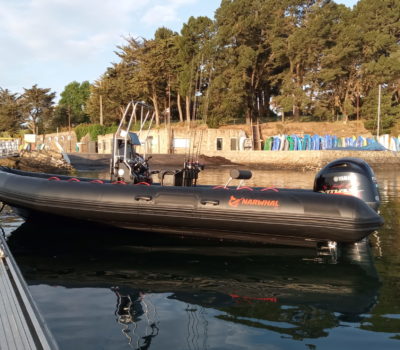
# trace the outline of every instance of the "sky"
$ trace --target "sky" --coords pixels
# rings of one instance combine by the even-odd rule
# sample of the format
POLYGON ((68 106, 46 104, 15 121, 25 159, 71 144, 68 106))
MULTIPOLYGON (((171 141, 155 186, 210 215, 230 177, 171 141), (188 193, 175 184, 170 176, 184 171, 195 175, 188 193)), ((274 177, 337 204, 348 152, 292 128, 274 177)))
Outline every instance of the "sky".
MULTIPOLYGON (((74 81, 82 82, 86 80, 92 83, 101 76, 112 63, 120 61, 115 54, 118 45, 124 44, 127 37, 138 37, 151 38, 157 28, 164 26, 178 32, 190 16, 207 16, 213 19, 215 11, 219 6, 221 0, 50 0, 0 0, 0 88, 7 89, 14 93, 23 93, 23 88, 30 88, 36 84, 41 88, 49 88, 59 95, 67 84, 74 81)), ((358 0, 336 0, 336 2, 352 7, 358 0)))

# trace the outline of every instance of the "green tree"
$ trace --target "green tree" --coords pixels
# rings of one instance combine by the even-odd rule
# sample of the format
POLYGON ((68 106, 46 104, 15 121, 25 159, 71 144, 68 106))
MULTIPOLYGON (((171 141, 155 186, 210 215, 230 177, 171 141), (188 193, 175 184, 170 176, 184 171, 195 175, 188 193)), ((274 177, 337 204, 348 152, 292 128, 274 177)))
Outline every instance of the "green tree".
POLYGON ((29 89, 24 88, 24 92, 19 99, 19 106, 22 116, 22 120, 26 125, 28 129, 35 133, 41 133, 47 131, 51 122, 51 119, 53 115, 54 101, 56 94, 55 92, 51 92, 51 89, 47 88, 40 88, 35 84, 29 89))
POLYGON ((266 18, 271 12, 272 8, 265 8, 273 1, 229 0, 223 0, 220 7, 216 12, 216 24, 217 32, 216 36, 217 50, 215 67, 216 73, 212 85, 211 113, 215 119, 213 123, 217 125, 227 119, 239 119, 245 115, 248 123, 253 122, 258 89, 263 79, 263 74, 266 67, 270 51, 267 35, 266 25, 271 22, 266 18), (219 105, 218 100, 224 102, 219 105))
POLYGON ((302 58, 306 68, 304 76, 308 102, 310 106, 309 111, 313 114, 317 113, 326 118, 330 115, 332 120, 339 115, 344 116, 344 121, 356 113, 356 93, 360 87, 360 68, 362 63, 361 44, 362 36, 358 27, 354 22, 354 16, 350 9, 342 5, 328 2, 312 11, 307 19, 307 23, 301 36, 307 44, 307 51, 302 53, 309 56, 302 58))
MULTIPOLYGON (((387 85, 384 85, 381 94, 381 115, 379 128, 380 130, 380 134, 389 133, 394 125, 400 120, 400 103, 396 99, 395 95, 391 87, 387 85)), ((368 95, 364 98, 364 102, 361 111, 365 120, 365 125, 374 135, 377 131, 378 123, 377 113, 378 107, 378 87, 370 90, 368 95)))
POLYGON ((49 123, 48 131, 52 132, 61 129, 68 127, 69 123, 69 116, 67 108, 64 106, 56 105, 58 106, 55 106, 53 111, 53 115, 49 123))
POLYGON ((153 105, 155 112, 155 119, 156 125, 160 124, 161 113, 165 114, 168 103, 168 86, 172 75, 171 60, 171 49, 173 46, 173 39, 176 34, 167 28, 159 28, 155 34, 155 38, 151 40, 128 38, 126 45, 119 47, 120 51, 117 53, 121 60, 121 64, 128 69, 128 80, 127 85, 131 93, 139 100, 149 102, 153 105))
MULTIPOLYGON (((158 83, 157 104, 159 104, 159 108, 163 113, 164 117, 170 120, 172 117, 172 108, 175 104, 176 94, 175 92, 177 83, 176 68, 177 70, 175 57, 176 58, 178 51, 176 44, 177 33, 165 27, 161 27, 156 30, 154 37, 154 45, 153 50, 163 57, 162 61, 158 66, 158 83)), ((178 114, 181 121, 182 121, 182 115, 178 114)), ((154 105, 155 98, 152 99, 154 105)))
POLYGON ((7 89, 0 88, 0 132, 5 132, 11 134, 17 131, 20 126, 21 116, 19 112, 18 103, 18 99, 17 94, 13 94, 7 89))
POLYGON ((71 125, 75 125, 89 121, 89 117, 86 110, 86 104, 88 99, 90 95, 90 84, 87 80, 81 83, 74 81, 65 86, 64 90, 60 95, 61 97, 59 103, 58 102, 59 107, 67 113, 67 118, 71 125))
POLYGON ((152 101, 156 114, 156 125, 159 125, 160 121, 159 96, 162 89, 165 89, 164 83, 157 74, 159 71, 158 66, 163 60, 162 54, 157 49, 155 40, 143 40, 131 38, 127 38, 127 45, 121 46, 118 55, 122 60, 123 64, 127 66, 132 73, 129 77, 129 86, 133 86, 134 90, 129 90, 138 96, 138 100, 142 100, 146 102, 152 101))
POLYGON ((281 97, 276 100, 281 107, 283 112, 289 112, 291 108, 293 116, 297 121, 300 117, 301 111, 304 107, 303 100, 306 98, 304 88, 305 82, 304 80, 309 60, 309 49, 312 45, 313 38, 308 37, 308 25, 313 22, 307 21, 309 8, 314 2, 312 1, 283 1, 284 11, 281 18, 282 27, 284 28, 284 36, 282 37, 285 47, 284 49, 288 67, 280 76, 282 80, 280 91, 281 97))
MULTIPOLYGON (((360 0, 355 8, 351 9, 328 0, 222 0, 221 5, 217 10, 214 21, 206 17, 191 17, 183 26, 179 35, 166 28, 158 28, 152 40, 128 38, 125 45, 118 47, 119 62, 112 65, 99 80, 93 84, 87 108, 93 122, 99 123, 100 105, 103 109, 105 123, 111 123, 119 119, 127 103, 132 100, 140 100, 154 105, 156 116, 156 124, 160 123, 162 115, 188 121, 201 118, 210 126, 216 126, 233 120, 254 123, 270 115, 274 108, 298 119, 302 114, 320 119, 333 120, 342 117, 344 121, 353 118, 369 118, 367 105, 373 102, 370 97, 379 84, 387 85, 387 94, 397 102, 400 98, 400 66, 399 62, 400 22, 398 18, 400 11, 400 0, 360 0)), ((65 115, 65 108, 58 111, 57 115, 65 115)))
POLYGON ((176 39, 177 54, 173 60, 172 66, 176 68, 177 86, 177 104, 180 116, 180 120, 183 120, 183 115, 181 101, 181 96, 184 101, 186 121, 189 123, 192 119, 197 119, 196 115, 199 103, 203 103, 201 109, 200 117, 206 118, 207 110, 207 100, 208 94, 206 91, 210 83, 211 75, 213 68, 213 56, 212 39, 214 36, 214 23, 210 18, 203 16, 198 17, 190 17, 187 23, 184 23, 180 34, 176 39))
MULTIPOLYGON (((216 43, 217 50, 215 68, 215 77, 211 85, 213 98, 212 105, 212 113, 217 122, 220 118, 241 119, 244 115, 248 124, 258 121, 259 117, 268 116, 270 112, 270 100, 273 93, 278 94, 282 83, 283 72, 287 71, 289 65, 286 42, 290 32, 288 28, 288 18, 290 18, 290 6, 293 1, 264 0, 224 0, 216 13, 216 43)), ((311 1, 303 1, 299 3, 308 3, 311 1)), ((290 81, 289 85, 293 85, 293 81, 290 81)))
POLYGON ((135 67, 127 65, 125 62, 120 62, 115 64, 107 69, 107 71, 97 80, 91 85, 91 93, 86 105, 88 114, 92 123, 99 123, 101 113, 103 116, 103 125, 109 125, 116 124, 120 119, 126 106, 131 100, 139 99, 136 85, 131 83, 130 77, 135 75, 135 67))

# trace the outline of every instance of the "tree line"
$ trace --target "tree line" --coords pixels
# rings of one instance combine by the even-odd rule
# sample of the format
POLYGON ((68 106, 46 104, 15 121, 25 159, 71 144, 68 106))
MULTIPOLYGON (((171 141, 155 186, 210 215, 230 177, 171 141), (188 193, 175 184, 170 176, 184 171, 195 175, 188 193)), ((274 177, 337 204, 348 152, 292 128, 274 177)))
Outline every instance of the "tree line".
MULTIPOLYGON (((67 86, 59 103, 48 118, 43 115, 41 127, 50 129, 68 123, 92 122, 99 123, 101 114, 106 125, 118 122, 127 103, 132 100, 144 101, 154 107, 156 124, 177 121, 189 123, 199 121, 214 127, 232 122, 249 124, 290 118, 296 121, 319 120, 323 121, 350 120, 363 120, 368 129, 375 130, 379 88, 381 92, 382 131, 389 131, 400 118, 400 0, 360 0, 353 9, 329 0, 223 0, 212 19, 205 17, 190 17, 179 33, 164 27, 159 28, 151 39, 127 37, 123 45, 116 47, 116 53, 119 61, 108 67, 102 76, 91 85, 87 82, 81 84, 74 82, 67 86)), ((20 98, 5 90, 0 90, 0 125, 5 114, 14 117, 6 119, 12 124, 19 112, 33 124, 38 111, 25 106, 23 110, 1 102, 20 98)), ((21 96, 21 103, 35 97, 29 95, 35 88, 51 98, 51 92, 34 86, 21 96)))
POLYGON ((24 88, 23 94, 17 94, 0 87, 0 133, 4 136, 14 136, 20 133, 29 132, 38 134, 70 128, 80 124, 90 122, 90 117, 86 109, 86 105, 89 98, 91 85, 87 80, 82 83, 72 82, 66 86, 57 105, 55 103, 56 93, 47 88, 39 88, 36 84, 29 88, 24 88))

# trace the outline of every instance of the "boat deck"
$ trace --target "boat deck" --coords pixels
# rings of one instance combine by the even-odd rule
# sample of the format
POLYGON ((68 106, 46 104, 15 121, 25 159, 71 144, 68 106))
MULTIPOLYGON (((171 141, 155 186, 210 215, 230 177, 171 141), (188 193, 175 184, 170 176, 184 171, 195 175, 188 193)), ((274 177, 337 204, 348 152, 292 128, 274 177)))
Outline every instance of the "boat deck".
POLYGON ((51 349, 59 349, 41 317, 18 267, 8 248, 4 238, 0 236, 0 350, 51 349))

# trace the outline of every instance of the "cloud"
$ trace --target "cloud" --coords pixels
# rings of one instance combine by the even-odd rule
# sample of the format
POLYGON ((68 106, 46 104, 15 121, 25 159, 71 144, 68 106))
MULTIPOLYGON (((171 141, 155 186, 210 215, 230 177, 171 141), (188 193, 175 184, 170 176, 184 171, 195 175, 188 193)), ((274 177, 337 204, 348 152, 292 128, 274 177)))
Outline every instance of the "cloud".
POLYGON ((174 8, 166 5, 158 5, 153 7, 146 12, 142 18, 142 22, 143 22, 148 25, 152 25, 158 23, 173 22, 177 20, 178 19, 177 12, 174 8))
POLYGON ((167 26, 177 30, 187 18, 180 19, 179 14, 188 9, 196 11, 194 6, 200 4, 200 0, 43 0, 0 0, 0 45, 2 54, 0 58, 0 87, 14 89, 42 83, 53 88, 76 79, 83 81, 96 79, 103 73, 111 62, 119 59, 113 54, 117 46, 122 44, 127 36, 150 38, 158 27, 167 26), (59 72, 59 76, 54 78, 54 72, 59 72), (57 79, 57 84, 53 83, 57 79))
POLYGON ((197 4, 198 0, 168 0, 153 4, 145 13, 142 19, 142 22, 148 25, 157 25, 157 23, 162 23, 166 24, 176 22, 182 22, 182 20, 178 14, 180 9, 189 5, 197 4))
POLYGON ((15 49, 20 50, 21 58, 27 55, 40 60, 49 60, 68 56, 73 59, 86 55, 93 55, 119 39, 129 25, 129 21, 134 20, 135 12, 147 4, 145 0, 119 0, 117 7, 115 1, 109 0, 98 1, 94 0, 79 1, 75 0, 42 0, 9 2, 5 0, 0 0, 0 29, 3 34, 2 37, 15 49))
POLYGON ((0 0, 0 45, 7 48, 8 55, 23 60, 27 57, 42 60, 62 59, 68 56, 71 60, 86 56, 94 56, 111 45, 115 46, 121 42, 123 37, 131 33, 130 28, 135 28, 135 24, 141 22, 148 25, 170 23, 180 20, 178 15, 179 7, 195 4, 198 0, 169 0, 165 1, 143 0, 85 0, 18 0, 14 1, 0 0))

